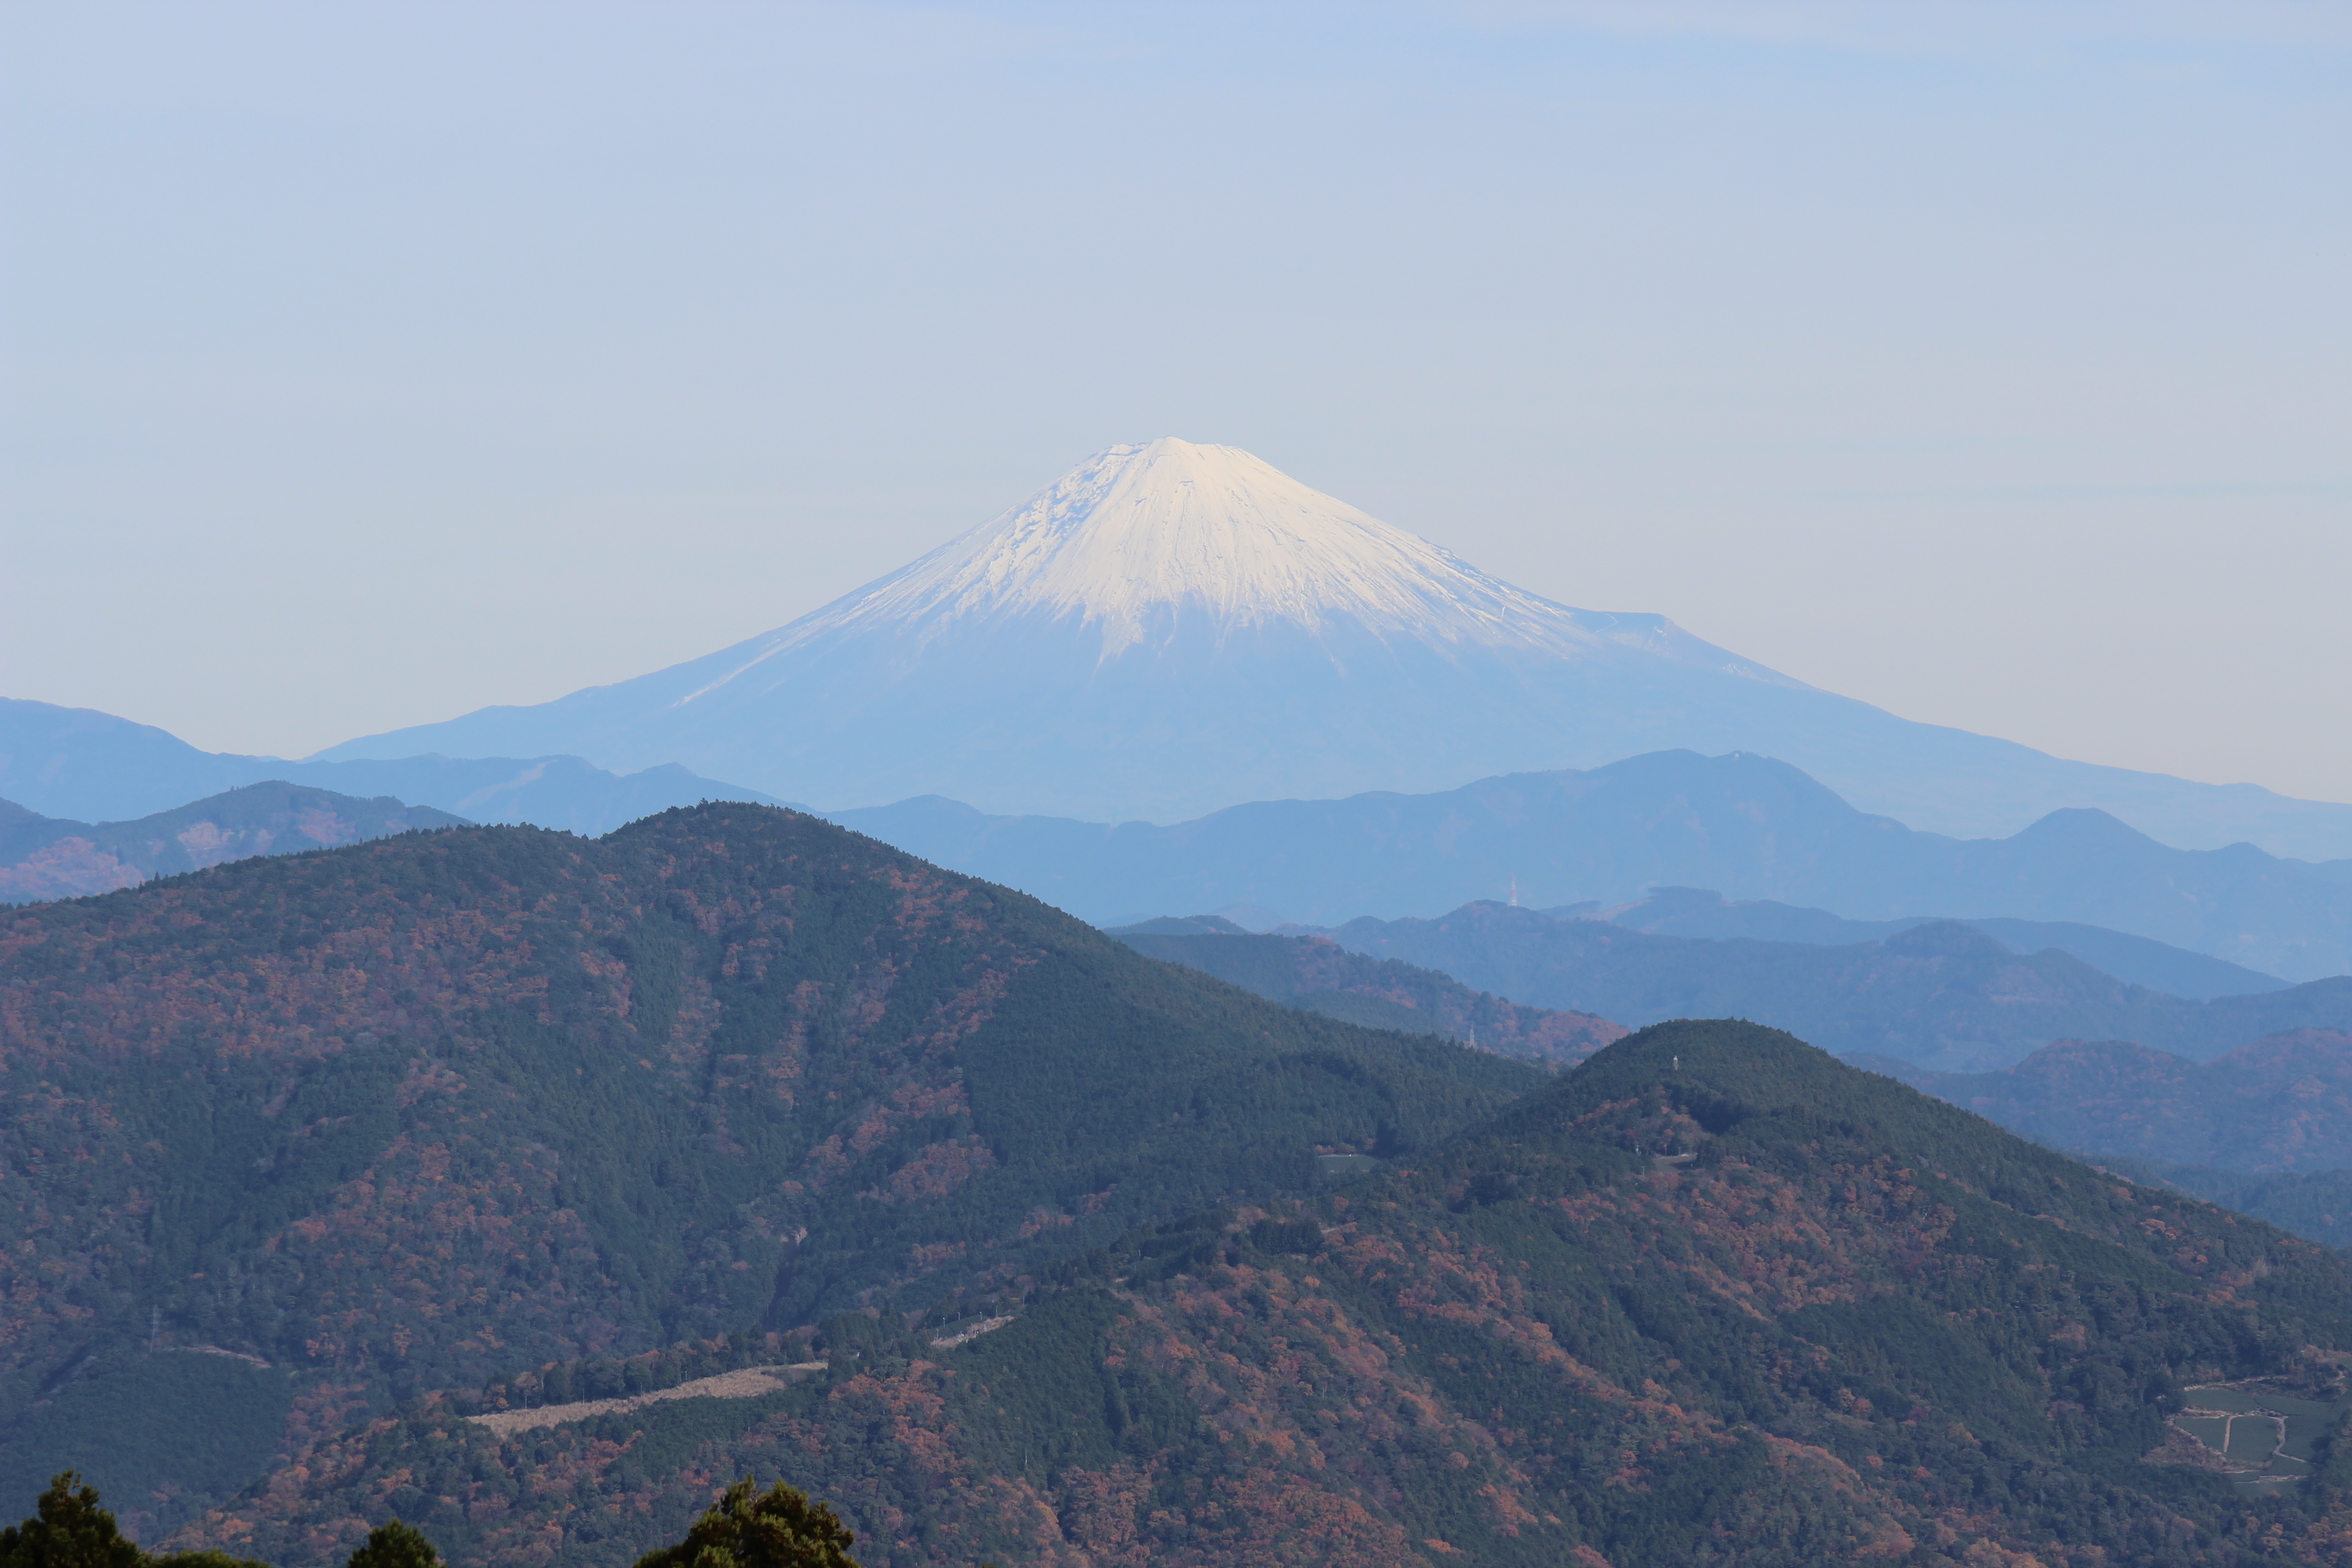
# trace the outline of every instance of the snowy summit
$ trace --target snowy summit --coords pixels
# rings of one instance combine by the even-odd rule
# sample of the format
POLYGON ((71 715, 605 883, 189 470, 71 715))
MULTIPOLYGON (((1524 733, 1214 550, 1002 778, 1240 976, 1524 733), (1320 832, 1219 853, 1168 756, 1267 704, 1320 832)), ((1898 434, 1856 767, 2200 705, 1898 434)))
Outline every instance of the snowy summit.
POLYGON ((899 569, 783 626, 676 667, 529 708, 491 708, 442 723, 348 742, 322 758, 577 756, 622 773, 663 764, 830 809, 937 795, 992 812, 1170 822, 1248 801, 1444 789, 1501 773, 1594 766, 1667 748, 1766 753, 1799 766, 1864 808, 1942 832, 2008 834, 2060 805, 2102 805, 2150 831, 2171 816, 2208 831, 2218 799, 2207 787, 2066 763, 2002 742, 1915 723, 1784 677, 1692 636, 1661 616, 1574 609, 1493 578, 1433 543, 1308 487, 1240 448, 1167 438, 1104 449, 1012 509, 899 569))
POLYGON ((896 573, 778 633, 779 649, 837 629, 886 621, 911 625, 1042 612, 1099 627, 1106 659, 1169 629, 1186 611, 1202 612, 1220 631, 1281 620, 1314 632, 1343 619, 1386 636, 1560 647, 1591 640, 1566 610, 1481 574, 1441 548, 1297 481, 1247 451, 1164 437, 1142 446, 1112 446, 1027 500, 896 573))

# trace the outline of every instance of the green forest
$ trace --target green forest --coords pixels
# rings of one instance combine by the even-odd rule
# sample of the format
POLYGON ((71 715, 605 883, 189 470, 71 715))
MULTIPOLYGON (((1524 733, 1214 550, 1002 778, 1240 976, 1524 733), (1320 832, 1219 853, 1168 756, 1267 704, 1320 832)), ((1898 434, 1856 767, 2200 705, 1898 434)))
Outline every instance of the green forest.
POLYGON ((239 863, 110 895, 0 916, 9 1145, 6 1275, 21 1320, 0 1349, 0 1482, 24 1492, 70 1458, 149 1527, 179 1522, 253 1477, 287 1434, 544 1365, 752 1329, 792 1329, 858 1306, 971 1316, 1021 1293, 1037 1268, 1144 1223, 1243 1194, 1312 1190, 1322 1151, 1402 1152, 1442 1140, 1541 1079, 1539 1070, 1435 1039, 1365 1029, 1289 1010, 1136 952, 1022 896, 952 876, 813 818, 752 806, 669 812, 596 842, 524 827, 415 833, 345 849, 239 863), (106 1452, 128 1399, 144 1406, 148 1436, 106 1452))
POLYGON ((215 869, 0 921, 6 1109, 3 1480, 27 1504, 70 1465, 154 1552, 335 1568, 396 1517, 455 1564, 625 1567, 688 1538, 736 1482, 786 1483, 835 1512, 867 1567, 981 1563, 1683 1563, 2223 1564, 2352 1560, 2352 1444, 2327 1431, 2303 1481, 2261 1489, 2169 1418, 2194 1389, 2340 1409, 2352 1340, 2352 1273, 2338 1254, 2181 1193, 2097 1171, 1771 1029, 1725 1021, 1655 1026, 1561 1071, 1296 1010, 1139 953, 1045 907, 791 812, 734 805, 668 813, 598 841, 520 828, 446 830, 215 869))
POLYGON ((1472 988, 1438 971, 1350 952, 1326 939, 1199 930, 1202 925, 1231 923, 1210 917, 1150 921, 1110 932, 1148 956, 1207 973, 1270 1000, 1368 1026, 1434 1033, 1502 1055, 1557 1066, 1570 1065, 1626 1033, 1622 1026, 1583 1013, 1525 1006, 1472 988))

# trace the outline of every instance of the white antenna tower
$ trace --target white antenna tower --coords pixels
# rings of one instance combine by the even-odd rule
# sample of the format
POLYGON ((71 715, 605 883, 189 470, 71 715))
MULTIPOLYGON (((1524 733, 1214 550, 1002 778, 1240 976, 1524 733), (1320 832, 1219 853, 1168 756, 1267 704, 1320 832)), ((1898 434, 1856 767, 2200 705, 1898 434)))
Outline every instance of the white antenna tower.
POLYGON ((1510 907, 1518 908, 1518 898, 1515 874, 1511 877, 1510 890, 1510 907))

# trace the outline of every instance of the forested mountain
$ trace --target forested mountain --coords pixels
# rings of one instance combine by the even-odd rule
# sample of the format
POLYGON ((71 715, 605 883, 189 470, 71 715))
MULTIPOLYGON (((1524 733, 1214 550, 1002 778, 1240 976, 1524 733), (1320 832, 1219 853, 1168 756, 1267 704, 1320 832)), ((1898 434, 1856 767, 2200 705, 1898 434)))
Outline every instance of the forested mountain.
MULTIPOLYGON (((1086 918, 1113 924, 1171 912, 1258 904, 1298 923, 1325 927, 1355 918, 1426 917, 1517 889, 1525 905, 1618 907, 1663 887, 1713 889, 1735 900, 1779 900, 1868 921, 1966 917, 2087 925, 2150 940, 2297 981, 2352 973, 2352 858, 2315 863, 2274 858, 2246 844, 2192 851, 2159 842, 2103 810, 2062 809, 2002 838, 1955 839, 1864 812, 1790 763, 1751 752, 1705 757, 1688 751, 1650 753, 1592 768, 1506 775, 1441 792, 1255 802, 1175 825, 1089 823, 1042 816, 992 816, 939 797, 833 815, 833 818, 940 864, 1020 888, 1086 918)), ((2035 942, 2071 950, 2069 935, 2035 942)))
POLYGON ((460 825, 463 819, 431 807, 409 805, 391 796, 364 799, 277 781, 247 785, 133 821, 94 824, 43 816, 8 801, 0 800, 0 904, 75 897, 133 886, 150 878, 196 869, 249 857, 327 847, 415 830, 460 825))
MULTIPOLYGON (((530 1394, 522 1384, 412 1400, 386 1418, 352 1426, 183 1537, 291 1564, 326 1562, 383 1510, 417 1520, 463 1563, 625 1565, 739 1473, 782 1474, 843 1510, 867 1564, 1118 1563, 1804 1565, 1836 1563, 2144 1565, 2341 1563, 2352 1550, 2352 1468, 2342 1366, 2352 1345, 2352 1268, 2326 1250, 2181 1195, 2127 1184, 1754 1025, 1666 1025, 1620 1042, 1465 1134, 1344 1190, 1241 1205, 1125 1234, 1042 1275, 1011 1325, 951 1346, 868 1319, 842 1319, 772 1353, 821 1352, 829 1365, 746 1396, 469 1420, 530 1394)), ((744 1346, 715 1343, 645 1360, 646 1384, 739 1360, 744 1346)), ((569 1387, 610 1369, 550 1367, 569 1387)))
POLYGON ((1428 1147, 1543 1079, 1525 1063, 1284 1009, 1199 973, 1159 963, 1029 899, 942 871, 819 820, 771 807, 674 810, 595 841, 524 827, 419 832, 320 854, 248 860, 101 897, 0 913, 0 1289, 9 1304, 0 1358, 0 1483, 21 1491, 68 1463, 83 1464, 144 1538, 373 1408, 569 1357, 626 1352, 723 1331, 787 1328, 858 1307, 981 1313, 1059 1257, 1216 1201, 1313 1189, 1325 1154, 1394 1155, 1428 1147))
POLYGON ((1479 902, 1436 920, 1356 921, 1324 933, 1353 951, 1437 969, 1472 986, 1531 1005, 1583 1009, 1636 1026, 1675 1017, 1739 1016, 1785 1028, 1841 1055, 1873 1054, 1944 1071, 1983 1071, 2009 1066, 2054 1039, 2124 1037, 2181 1057, 2206 1059, 2263 1037, 2292 1029, 2352 1027, 2352 976, 2325 980, 2255 995, 2190 1001, 2124 984, 2058 951, 2017 954, 1980 931, 1952 921, 1913 927, 1880 942, 1839 946, 1654 936, 1596 921, 1557 920, 1534 910, 1479 902))
POLYGON ((28 1499, 56 1468, 85 1466, 142 1540, 325 1568, 390 1513, 418 1522, 460 1564, 625 1566, 747 1469, 785 1477, 843 1510, 869 1568, 972 1563, 1789 1564, 1846 1561, 2234 1563, 2270 1549, 2322 1562, 2352 1548, 2352 1460, 2335 1453, 2352 1340, 2352 1271, 2325 1250, 2187 1198, 2105 1177, 1913 1090, 1751 1024, 1671 1024, 1618 1042, 1564 1072, 1293 1010, 1141 953, 1038 904, 793 812, 730 805, 670 812, 596 841, 520 827, 446 829, 213 869, 0 916, 0 1288, 8 1293, 0 1482, 28 1499), (2284 1445, 2254 1456, 2198 1413, 2219 1402, 2284 1445))
POLYGON ((1976 1074, 1937 1072, 1897 1061, 1854 1058, 2045 1144, 2096 1154, 2253 1173, 2352 1169, 2352 1031, 2307 1029, 2278 1033, 2200 1063, 2127 1041, 2060 1040, 2005 1069, 1976 1074))
POLYGON ((2171 1188, 2337 1249, 2352 1247, 2352 1169, 2258 1173, 2085 1152, 2080 1156, 2095 1166, 2141 1184, 2171 1188))
POLYGON ((1430 1030, 1500 1054, 1559 1065, 1573 1063, 1629 1032, 1623 1026, 1584 1013, 1523 1006, 1468 987, 1448 974, 1392 960, 1370 959, 1323 938, 1246 933, 1221 920, 1222 931, 1202 931, 1203 920, 1161 920, 1109 932, 1150 957, 1200 970, 1275 1001, 1368 1026, 1412 1031, 1430 1030))

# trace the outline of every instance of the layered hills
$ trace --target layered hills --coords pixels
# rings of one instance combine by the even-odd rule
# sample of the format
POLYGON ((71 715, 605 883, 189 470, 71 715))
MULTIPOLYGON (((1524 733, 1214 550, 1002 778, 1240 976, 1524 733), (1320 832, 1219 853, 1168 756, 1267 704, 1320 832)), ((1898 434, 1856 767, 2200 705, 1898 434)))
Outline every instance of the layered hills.
POLYGON ((390 795, 368 800, 277 781, 244 786, 133 821, 96 824, 47 817, 0 799, 0 904, 90 895, 244 858, 327 847, 405 832, 462 825, 462 819, 428 806, 411 806, 390 795))
POLYGON ((1109 933, 1147 955, 1208 973, 1273 1001, 1365 1025, 1416 1033, 1429 1031, 1505 1055, 1559 1064, 1572 1064, 1629 1032, 1623 1026, 1589 1014, 1524 1006, 1471 988, 1442 973, 1396 961, 1370 959, 1325 938, 1249 933, 1213 917, 1153 921, 1109 933))
MULTIPOLYGON (((525 827, 458 827, 216 866, 102 896, 0 912, 0 1482, 26 1495, 67 1463, 89 1469, 142 1540, 322 1568, 396 1512, 463 1564, 625 1564, 678 1531, 736 1474, 782 1475, 843 1511, 866 1563, 1716 1564, 2331 1562, 2352 1552, 2352 1456, 2336 1451, 2352 1395, 2352 1265, 2264 1224, 2094 1170, 1759 1024, 1675 1022, 1617 1040, 1561 1070, 1293 1008, 1139 952, 1034 900, 789 810, 721 804, 661 814, 596 840, 525 827)), ((1224 943, 1244 978, 1298 998, 1385 1000, 1413 1022, 1517 1027, 1523 1049, 1567 1026, 1326 942, 1184 931, 1130 940, 1224 943)), ((1504 915, 1643 942, 1677 940, 1505 909, 1504 915)))
POLYGON ((1283 1008, 1198 973, 1159 963, 1027 898, 944 871, 814 818, 769 807, 714 805, 661 814, 597 840, 516 826, 417 832, 314 855, 245 860, 104 896, 0 912, 0 1485, 19 1489, 80 1464, 149 1539, 373 1410, 551 1362, 808 1323, 860 1307, 979 1316, 1023 1295, 1027 1279, 1075 1251, 1218 1202, 1313 1190, 1329 1155, 1377 1160, 1430 1147, 1544 1079, 1535 1066, 1283 1008))
MULTIPOLYGON (((2248 845, 2206 851, 2169 848, 2095 809, 2063 809, 2004 839, 1952 839, 1863 812, 1798 768, 1767 755, 1669 752, 1635 757, 1592 769, 1514 775, 1426 795, 1373 793, 1343 799, 1257 802, 1166 827, 1135 822, 1116 827, 1037 816, 991 817, 945 799, 833 814, 835 819, 942 864, 1006 883, 1102 923, 1251 903, 1314 927, 1360 917, 1433 916, 1475 900, 1503 898, 1515 884, 1526 905, 1611 908, 1643 901, 1658 887, 1710 889, 1741 901, 1780 900, 1868 921, 2001 918, 2042 924, 2069 922, 2133 935, 2295 981, 2352 972, 2352 858, 2320 864, 2274 858, 2248 845)), ((2097 964, 2115 950, 2094 936, 2077 956, 2097 964)), ((2060 931, 2033 936, 2063 950, 2077 937, 2060 931)), ((2194 973, 2183 988, 2210 991, 2210 973, 2194 973)))
POLYGON ((0 796, 51 816, 98 820, 149 817, 252 783, 277 781, 359 796, 390 795, 477 822, 520 823, 597 835, 645 816, 709 799, 782 805, 759 792, 701 777, 674 764, 656 765, 622 777, 570 756, 451 758, 435 755, 341 763, 305 762, 204 752, 162 730, 92 710, 0 697, 0 796))
MULTIPOLYGON (((1366 789, 1442 790, 1484 775, 1599 764, 1664 748, 1785 757, 1865 809, 1948 834, 2012 834, 2056 808, 2098 807, 2171 843, 2210 849, 2241 840, 2309 858, 2352 857, 2352 806, 2292 801, 2247 785, 2221 787, 2063 761, 2004 742, 1910 721, 1797 681, 1696 637, 1663 616, 1577 610, 1517 588, 1234 448, 1167 439, 1101 451, 1024 502, 893 573, 777 629, 677 667, 535 706, 498 708, 332 747, 325 759, 569 754, 619 772, 671 763, 835 809, 939 793, 993 812, 1044 812, 1100 821, 1176 821, 1249 800, 1331 797, 1366 789)), ((1129 909, 1218 907, 1191 899, 1129 909)))
POLYGON ((1849 1060, 1905 1081, 2052 1147, 2075 1152, 2130 1179, 2181 1191, 2336 1247, 2352 1247, 2352 1032, 2316 1029, 2283 1032, 2199 1063, 2126 1041, 2061 1040, 2000 1071, 1972 1074, 1939 1072, 1888 1058, 1857 1056, 1849 1060))
MULTIPOLYGON (((1772 900, 1731 900, 1712 890, 1665 887, 1631 903, 1606 909, 1592 903, 1545 911, 1567 918, 1601 919, 1633 931, 1654 934, 1712 939, 1738 938, 1822 945, 1878 942, 1934 921, 1934 917, 1916 916, 1887 921, 1860 921, 1772 900)), ((2221 960, 2143 937, 2074 921, 2045 921, 1994 917, 1961 921, 2014 952, 2031 953, 2055 948, 2126 983, 2195 1000, 2284 989, 2292 983, 2221 960)))
POLYGON ((1939 1073, 1895 1060, 1866 1064, 2043 1143, 2151 1163, 2210 1167, 2250 1173, 2352 1170, 2352 1031, 2337 1028, 2284 1031, 2200 1062, 2125 1040, 2062 1040, 2003 1069, 1979 1074, 1939 1073))
POLYGON ((1531 1005, 1583 1009, 1634 1026, 1676 1017, 1737 1016, 1786 1028, 1842 1055, 1874 1054, 1945 1071, 1981 1071, 2008 1066, 2059 1038, 2121 1038, 2200 1061, 2284 1030, 2352 1027, 2352 977, 2334 978, 2252 995, 2189 1000, 2123 983, 2060 951, 2017 953, 1978 929, 1951 921, 1913 926, 1882 941, 1837 945, 1671 937, 1489 902, 1468 905, 1437 920, 1352 921, 1326 933, 1347 949, 1438 970, 1473 987, 1531 1005))
MULTIPOLYGON (((298 1565, 331 1560, 378 1513, 397 1508, 467 1564, 626 1563, 738 1473, 782 1474, 843 1510, 866 1563, 1582 1564, 2221 1564, 2340 1562, 2352 1546, 2342 1363, 2352 1339, 2352 1267, 2323 1248, 2180 1195, 2107 1176, 1759 1026, 1663 1026, 1618 1043, 1466 1132, 1343 1190, 1232 1205, 1119 1235, 1037 1279, 1009 1323, 975 1337, 905 1332, 898 1320, 837 1320, 775 1353, 818 1352, 824 1363, 740 1397, 494 1413, 610 1373, 608 1363, 564 1364, 459 1395, 425 1395, 340 1433, 179 1538, 298 1565)), ((739 1360, 745 1346, 719 1340, 639 1360, 648 1384, 739 1360)))

